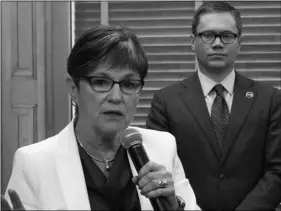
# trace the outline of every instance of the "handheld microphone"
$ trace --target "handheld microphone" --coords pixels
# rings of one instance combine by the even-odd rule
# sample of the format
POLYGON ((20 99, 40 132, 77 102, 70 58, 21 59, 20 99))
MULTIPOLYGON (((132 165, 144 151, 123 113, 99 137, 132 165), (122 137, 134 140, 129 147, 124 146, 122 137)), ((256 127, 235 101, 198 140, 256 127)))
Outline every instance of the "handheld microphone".
MULTIPOLYGON (((145 164, 149 162, 149 159, 144 148, 143 147, 142 142, 143 142, 141 133, 137 131, 138 130, 132 128, 128 128, 124 133, 122 137, 122 145, 128 152, 130 156, 137 171, 138 173, 140 170, 145 164)), ((158 197, 156 198, 151 198, 149 199, 151 203, 154 210, 155 211, 169 210, 168 202, 167 202, 166 198, 162 197, 158 197)))

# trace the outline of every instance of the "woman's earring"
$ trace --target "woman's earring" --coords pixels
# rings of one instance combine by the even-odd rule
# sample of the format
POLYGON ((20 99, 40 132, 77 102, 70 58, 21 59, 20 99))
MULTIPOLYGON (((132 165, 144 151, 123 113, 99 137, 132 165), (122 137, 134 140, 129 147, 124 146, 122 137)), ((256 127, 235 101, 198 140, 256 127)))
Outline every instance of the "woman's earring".
POLYGON ((195 51, 195 46, 193 45, 191 45, 192 50, 195 51))

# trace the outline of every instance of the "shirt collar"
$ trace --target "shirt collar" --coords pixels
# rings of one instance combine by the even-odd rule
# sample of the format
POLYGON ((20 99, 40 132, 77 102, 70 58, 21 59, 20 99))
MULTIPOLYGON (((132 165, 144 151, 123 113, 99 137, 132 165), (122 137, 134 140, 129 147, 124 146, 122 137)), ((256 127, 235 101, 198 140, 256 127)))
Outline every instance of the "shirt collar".
MULTIPOLYGON (((206 97, 217 83, 204 74, 198 69, 198 73, 199 81, 200 81, 204 96, 206 97)), ((230 73, 220 84, 223 85, 227 92, 231 95, 233 94, 235 78, 235 73, 234 68, 230 73)))

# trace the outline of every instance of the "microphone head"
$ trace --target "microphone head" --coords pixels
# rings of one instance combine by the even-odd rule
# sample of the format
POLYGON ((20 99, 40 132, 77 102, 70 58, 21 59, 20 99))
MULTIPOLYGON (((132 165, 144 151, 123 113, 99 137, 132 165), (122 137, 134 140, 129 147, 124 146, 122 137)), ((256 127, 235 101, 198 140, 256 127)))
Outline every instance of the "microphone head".
POLYGON ((142 134, 137 130, 133 128, 130 128, 126 129, 122 135, 121 139, 122 141, 122 145, 125 149, 129 149, 132 146, 138 144, 142 144, 142 134))

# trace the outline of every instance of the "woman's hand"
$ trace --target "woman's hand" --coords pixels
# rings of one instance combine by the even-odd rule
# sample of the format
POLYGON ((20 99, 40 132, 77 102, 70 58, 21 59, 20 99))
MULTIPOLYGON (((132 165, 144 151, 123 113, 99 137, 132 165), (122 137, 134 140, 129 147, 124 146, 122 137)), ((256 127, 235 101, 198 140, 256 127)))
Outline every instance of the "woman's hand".
POLYGON ((152 162, 148 162, 147 164, 143 166, 139 172, 138 176, 133 177, 132 179, 133 183, 137 185, 139 188, 141 192, 140 193, 146 197, 148 198, 165 197, 167 200, 171 209, 171 210, 175 210, 178 208, 178 204, 176 198, 174 184, 172 177, 172 174, 166 170, 165 166, 157 164, 152 162))
POLYGON ((13 206, 13 208, 11 208, 7 200, 1 195, 1 210, 25 210, 25 209, 18 194, 17 193, 17 192, 11 189, 10 190, 9 188, 8 193, 10 197, 11 202, 13 206))

